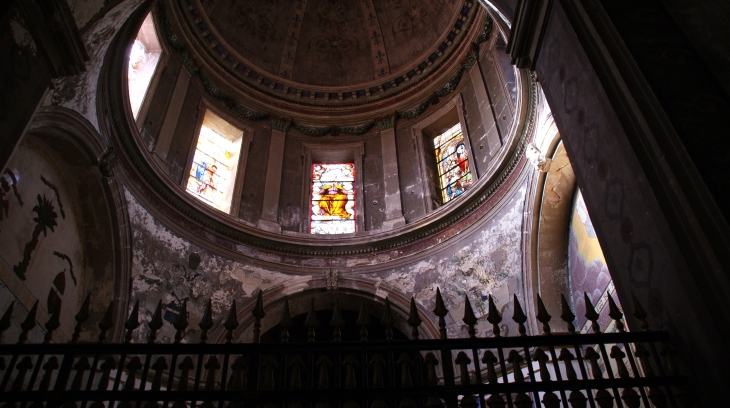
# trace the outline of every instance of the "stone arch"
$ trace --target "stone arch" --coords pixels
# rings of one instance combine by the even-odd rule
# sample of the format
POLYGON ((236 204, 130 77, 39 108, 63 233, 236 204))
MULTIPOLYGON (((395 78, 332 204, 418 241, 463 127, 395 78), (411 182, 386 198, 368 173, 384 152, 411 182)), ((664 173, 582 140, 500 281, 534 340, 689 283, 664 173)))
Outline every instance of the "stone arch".
MULTIPOLYGON (((76 285, 76 281, 83 282, 83 291, 78 293, 73 304, 63 305, 62 312, 75 315, 87 294, 91 292, 90 315, 81 338, 93 339, 97 334, 96 325, 106 310, 110 300, 114 300, 115 324, 110 337, 112 341, 122 334, 122 326, 129 296, 129 269, 131 254, 128 249, 130 237, 123 189, 116 178, 116 156, 113 150, 103 143, 100 136, 89 122, 74 111, 58 107, 46 107, 37 112, 21 144, 42 152, 50 160, 56 163, 59 170, 58 176, 67 187, 73 198, 69 200, 65 212, 74 211, 78 214, 79 251, 84 253, 82 265, 74 264, 66 254, 53 252, 60 269, 65 270, 65 285, 67 290, 76 285)), ((61 331, 69 336, 74 328, 61 326, 61 331)))

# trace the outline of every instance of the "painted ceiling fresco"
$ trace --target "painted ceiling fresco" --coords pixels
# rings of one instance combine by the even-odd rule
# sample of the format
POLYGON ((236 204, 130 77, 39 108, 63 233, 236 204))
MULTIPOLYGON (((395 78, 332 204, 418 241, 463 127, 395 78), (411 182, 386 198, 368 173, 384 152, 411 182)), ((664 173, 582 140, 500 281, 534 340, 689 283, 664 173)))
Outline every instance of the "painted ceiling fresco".
POLYGON ((319 86, 343 86, 370 82, 411 65, 437 45, 441 36, 447 32, 461 5, 459 1, 417 0, 234 0, 232 5, 227 1, 204 1, 202 5, 213 27, 237 53, 259 68, 271 74, 305 84, 319 86))

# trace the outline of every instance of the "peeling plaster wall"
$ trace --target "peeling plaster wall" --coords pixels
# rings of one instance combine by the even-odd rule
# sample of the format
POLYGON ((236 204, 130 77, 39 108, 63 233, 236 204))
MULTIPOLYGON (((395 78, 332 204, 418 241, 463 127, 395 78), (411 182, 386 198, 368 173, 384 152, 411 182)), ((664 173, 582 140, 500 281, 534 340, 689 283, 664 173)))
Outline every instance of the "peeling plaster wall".
MULTIPOLYGON (((368 275, 376 282, 376 288, 386 285, 415 299, 428 310, 434 310, 436 287, 440 288, 447 308, 450 312, 447 322, 447 328, 450 337, 465 337, 467 333, 461 321, 464 311, 464 296, 468 295, 478 321, 477 336, 491 336, 492 326, 486 320, 488 305, 488 295, 492 295, 496 305, 502 314, 512 315, 512 295, 516 293, 524 305, 524 292, 522 264, 522 227, 526 185, 522 183, 510 197, 506 198, 501 208, 477 229, 435 254, 406 266, 368 275)), ((516 334, 515 324, 506 318, 501 327, 502 335, 516 334)))
MULTIPOLYGON (((149 213, 131 193, 127 191, 129 218, 133 233, 132 301, 139 300, 141 320, 149 322, 159 300, 165 307, 164 319, 170 324, 165 324, 158 337, 163 343, 175 339, 172 323, 176 319, 183 301, 187 301, 190 332, 186 341, 197 341, 200 333, 197 325, 203 313, 207 300, 211 298, 214 326, 211 332, 219 331, 231 303, 235 298, 240 312, 242 305, 250 305, 257 290, 277 291, 284 296, 315 288, 322 289, 322 268, 327 260, 316 257, 302 263, 302 274, 293 275, 217 255, 182 238, 163 225, 149 213)), ((447 319, 449 334, 455 337, 467 336, 460 324, 464 308, 464 295, 468 294, 479 320, 478 335, 490 335, 491 325, 486 322, 487 295, 492 294, 502 314, 511 314, 511 300, 514 293, 524 301, 522 269, 522 225, 526 188, 526 183, 521 183, 499 204, 499 208, 471 231, 445 244, 443 248, 422 257, 415 255, 413 261, 401 266, 388 268, 386 263, 381 272, 362 273, 356 267, 338 270, 340 280, 347 280, 349 288, 375 294, 382 299, 389 293, 398 292, 407 297, 413 296, 428 310, 433 310, 436 287, 440 287, 451 317, 447 319)), ((506 318, 501 330, 503 335, 515 333, 516 328, 506 318)), ((144 341, 145 330, 137 330, 136 341, 144 341)), ((337 264, 346 265, 348 259, 343 259, 337 264)), ((398 261, 387 254, 385 258, 398 261)), ((266 319, 278 319, 277 315, 266 319)))
POLYGON ((98 132, 99 127, 96 109, 96 94, 98 78, 108 46, 115 34, 136 8, 141 4, 143 0, 130 0, 121 3, 93 25, 83 36, 83 40, 89 55, 89 60, 86 64, 86 71, 78 75, 54 80, 54 90, 48 94, 43 105, 61 106, 77 111, 91 123, 98 132))

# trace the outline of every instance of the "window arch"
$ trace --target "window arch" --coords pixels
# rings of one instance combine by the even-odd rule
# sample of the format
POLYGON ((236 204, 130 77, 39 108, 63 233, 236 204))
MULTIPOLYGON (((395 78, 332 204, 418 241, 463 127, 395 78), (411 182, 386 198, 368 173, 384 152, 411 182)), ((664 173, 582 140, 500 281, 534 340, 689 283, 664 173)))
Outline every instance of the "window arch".
POLYGON ((141 117, 146 109, 146 95, 152 93, 148 90, 154 88, 155 74, 162 56, 162 51, 153 19, 152 12, 144 20, 130 49, 127 75, 128 85, 129 102, 133 117, 136 120, 141 117))

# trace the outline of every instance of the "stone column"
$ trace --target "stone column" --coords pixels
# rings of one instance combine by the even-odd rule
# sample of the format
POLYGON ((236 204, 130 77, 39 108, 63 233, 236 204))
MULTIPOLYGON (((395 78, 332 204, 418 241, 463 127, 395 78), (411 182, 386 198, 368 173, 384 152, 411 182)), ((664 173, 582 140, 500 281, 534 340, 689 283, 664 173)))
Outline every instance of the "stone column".
POLYGON ((401 200, 395 136, 395 116, 390 120, 387 119, 378 123, 380 128, 382 155, 383 181, 385 215, 385 219, 383 223, 382 230, 388 230, 405 225, 405 219, 402 212, 401 200))
POLYGON ((153 152, 155 157, 165 163, 170 147, 176 129, 191 77, 185 68, 181 67, 162 125, 153 152))
POLYGON ((269 154, 266 175, 262 211, 260 219, 258 220, 257 227, 264 230, 277 233, 281 233, 281 227, 278 221, 278 209, 280 196, 282 168, 286 135, 286 132, 291 123, 283 120, 271 120, 270 123, 272 129, 269 154))

